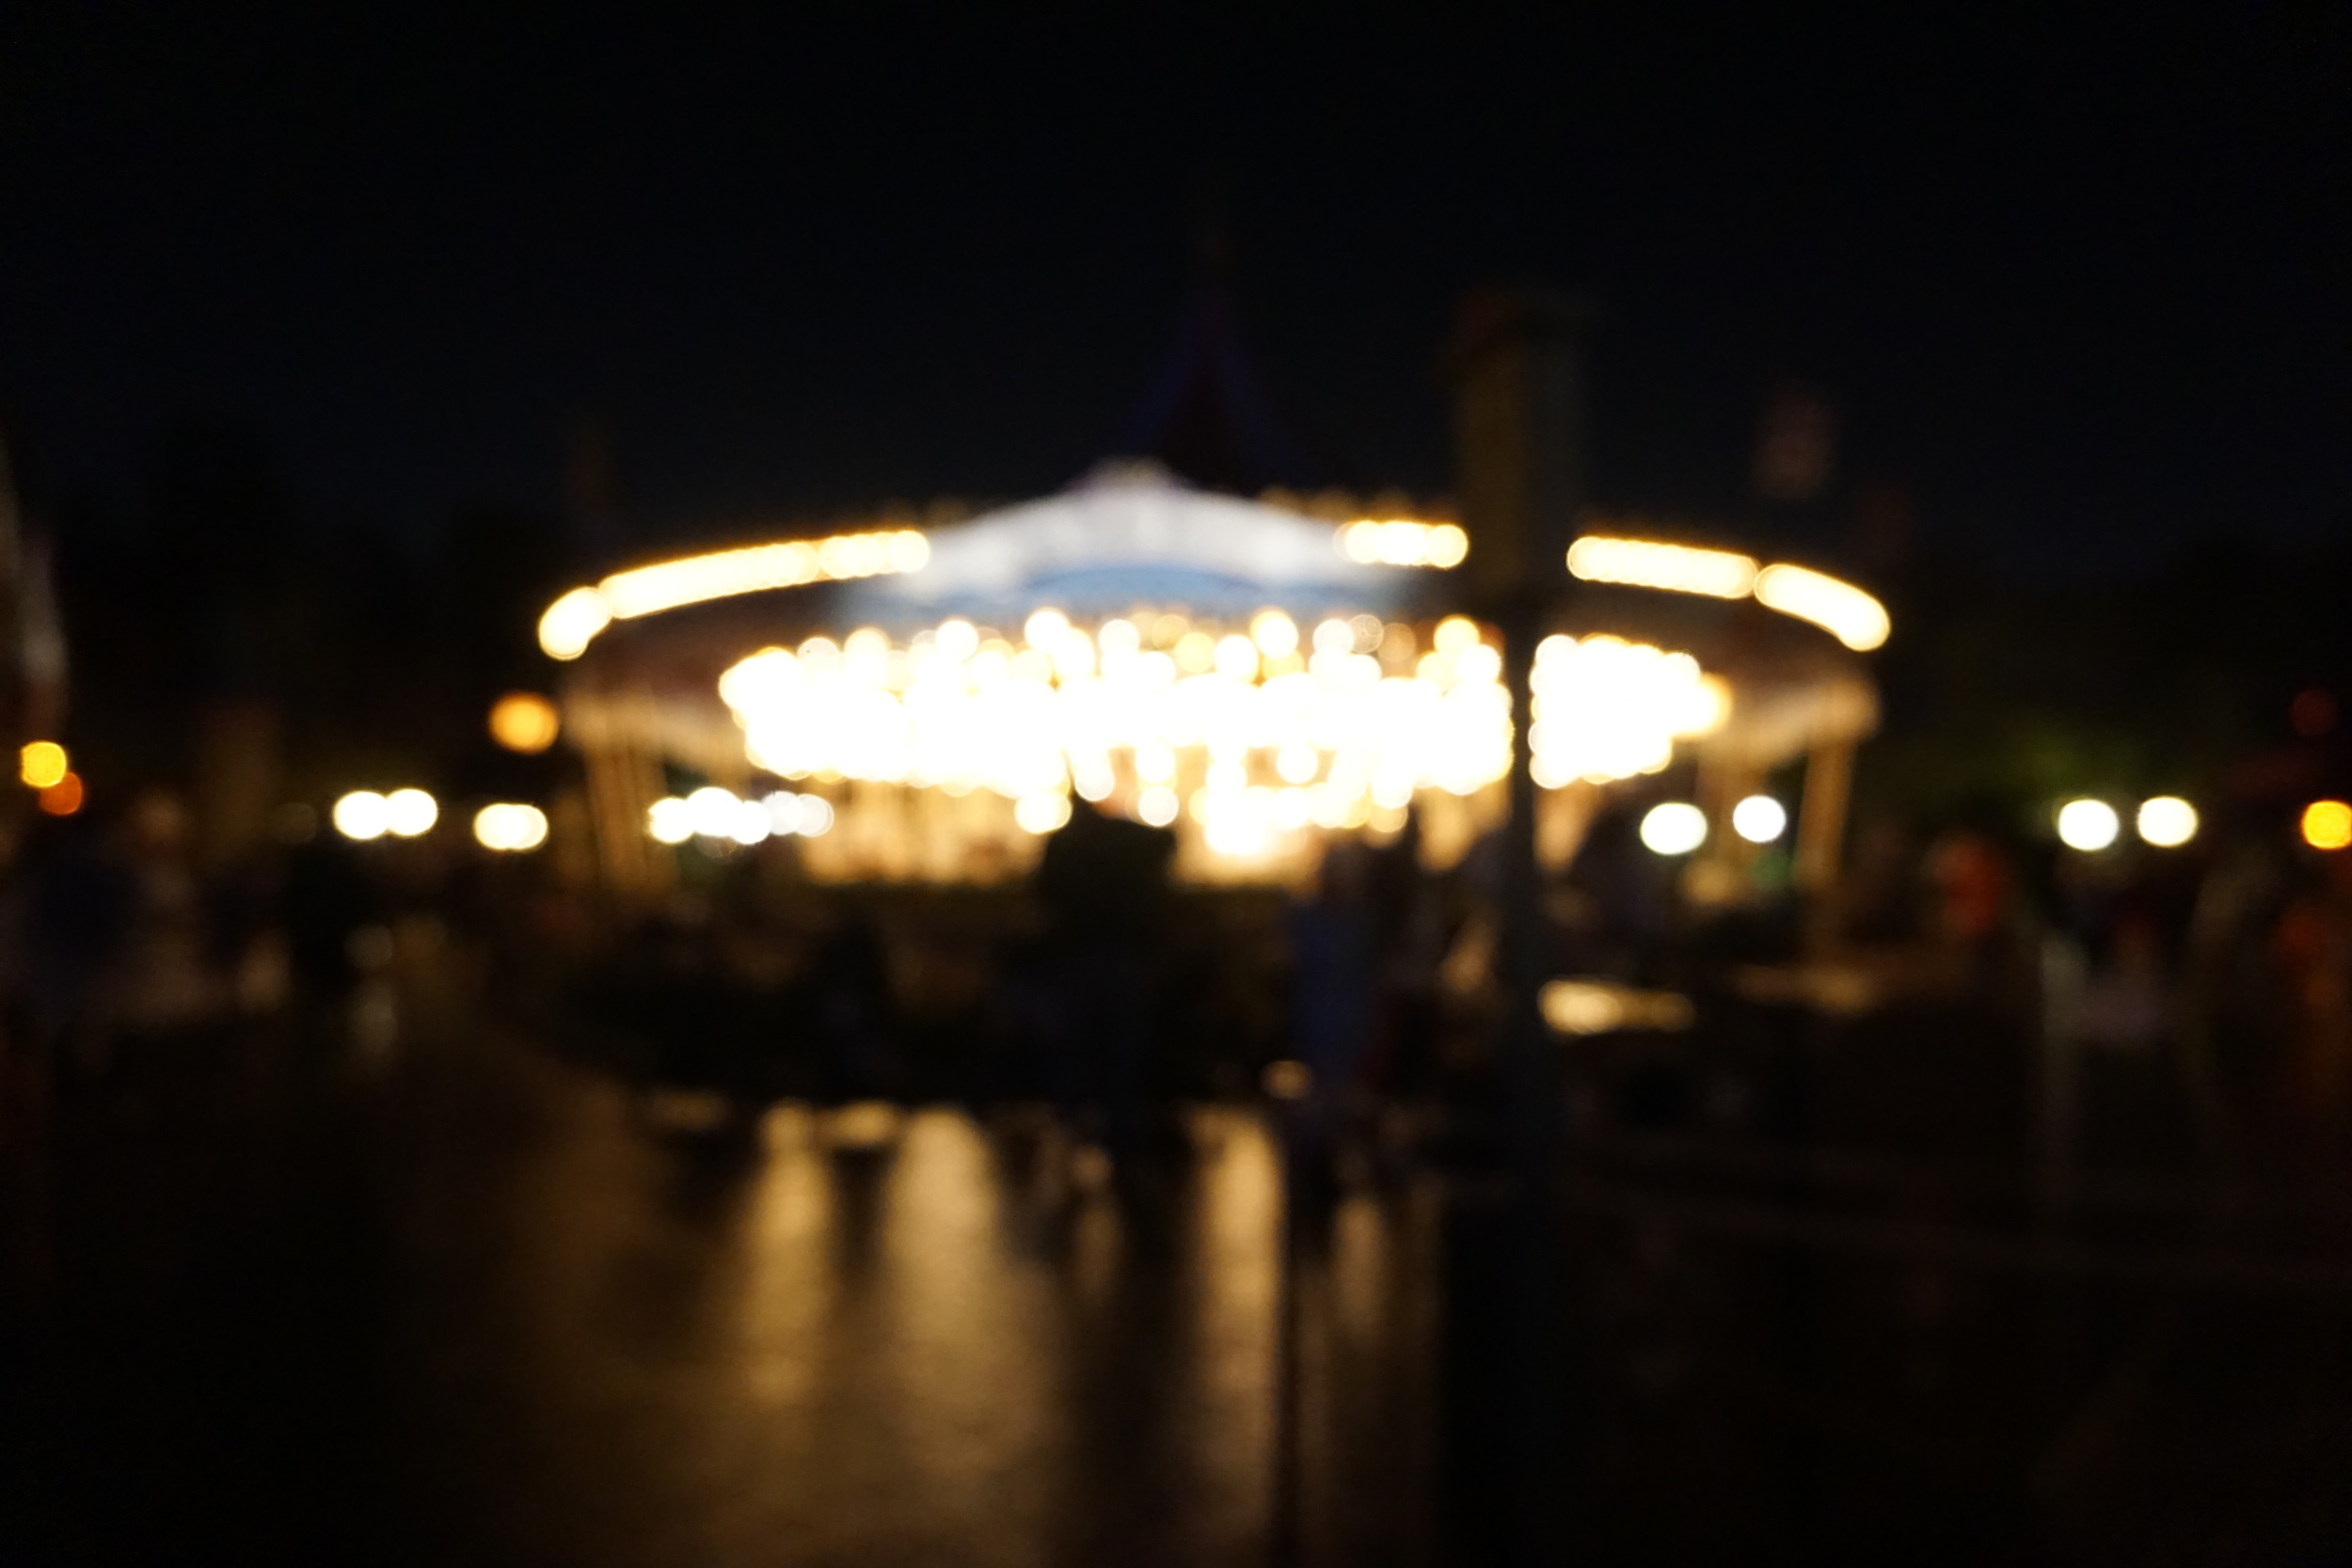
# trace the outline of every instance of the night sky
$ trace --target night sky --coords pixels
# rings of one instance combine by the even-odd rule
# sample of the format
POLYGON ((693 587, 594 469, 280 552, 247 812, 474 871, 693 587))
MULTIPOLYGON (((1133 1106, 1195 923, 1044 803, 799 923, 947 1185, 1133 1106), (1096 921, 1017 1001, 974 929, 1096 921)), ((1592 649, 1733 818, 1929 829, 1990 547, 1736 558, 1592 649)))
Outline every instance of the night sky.
POLYGON ((1670 512, 1738 513, 1764 395, 1789 378, 1820 388, 1840 413, 1840 485, 1900 484, 1936 544, 2018 563, 2151 560, 2212 534, 2317 538, 2352 525, 2352 152, 2346 10, 2316 7, 2071 22, 1808 23, 1773 8, 1537 29, 1442 20, 1380 32, 1347 17, 1245 25, 1079 22, 609 23, 555 8, 355 19, 335 6, 220 19, 204 8, 89 4, 16 15, 0 65, 0 392, 45 494, 133 497, 160 433, 195 419, 256 432, 310 515, 425 531, 471 501, 554 502, 572 423, 604 419, 640 525, 672 532, 938 494, 1009 498, 1057 488, 1117 444, 1168 353, 1211 227, 1229 238, 1231 295, 1263 384, 1323 480, 1439 492, 1449 480, 1437 352, 1464 289, 1490 278, 1562 284, 1594 301, 1595 449, 1602 499, 1670 512))

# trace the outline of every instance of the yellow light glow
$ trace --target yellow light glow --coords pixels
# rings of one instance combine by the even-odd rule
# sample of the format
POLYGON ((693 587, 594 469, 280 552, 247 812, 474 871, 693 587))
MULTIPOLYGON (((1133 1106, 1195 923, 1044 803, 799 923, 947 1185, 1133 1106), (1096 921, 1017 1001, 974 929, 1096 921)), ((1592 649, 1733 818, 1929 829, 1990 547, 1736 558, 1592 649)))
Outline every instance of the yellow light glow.
POLYGON ((405 787, 391 792, 384 798, 386 830, 398 837, 416 837, 429 832, 437 820, 438 804, 430 794, 419 788, 405 787))
MULTIPOLYGON (((921 631, 903 649, 864 627, 842 648, 814 638, 796 650, 762 648, 721 674, 718 692, 742 731, 747 762, 786 778, 825 777, 965 796, 983 789, 1016 806, 1014 826, 1049 832, 1073 795, 1141 820, 1173 825, 1187 802, 1210 852, 1232 861, 1291 853, 1310 828, 1392 827, 1422 791, 1476 797, 1507 776, 1516 724, 1498 651, 1468 618, 1451 618, 1430 641, 1450 651, 1388 665, 1360 648, 1365 628, 1407 654, 1419 640, 1408 627, 1335 621, 1311 661, 1265 657, 1254 638, 1206 622, 1181 627, 1178 658, 1133 648, 1113 628, 1068 626, 1036 627, 1063 653, 1103 647, 1101 661, 1025 650, 1015 658, 1002 642, 921 631)), ((1681 737, 1705 735, 1724 721, 1724 690, 1690 656, 1606 637, 1548 639, 1538 650, 1531 743, 1544 786, 1628 777, 1667 767, 1681 737)), ((747 819, 729 792, 714 786, 653 811, 646 831, 662 840, 740 838, 747 819)), ((771 832, 793 832, 771 813, 771 832)))
POLYGON ((1546 983, 1539 995, 1539 1006, 1548 1024, 1558 1033, 1573 1036, 1597 1035, 1625 1030, 1681 1031, 1692 1027, 1696 1012, 1689 998, 1675 992, 1637 990, 1610 981, 1560 979, 1546 983))
POLYGON ((1742 839, 1755 844, 1767 844, 1778 840, 1786 830, 1788 818, 1786 808, 1773 797, 1760 794, 1747 797, 1740 800, 1733 809, 1732 823, 1734 830, 1742 839))
POLYGON ((347 838, 357 841, 369 841, 382 837, 390 827, 387 798, 378 792, 362 790, 347 793, 336 801, 331 812, 331 818, 338 832, 347 838))
POLYGON ((554 704, 541 694, 516 691, 505 694, 493 705, 488 718, 488 730, 497 744, 521 754, 537 754, 549 749, 560 734, 560 716, 554 704))
POLYGON ((23 746, 20 754, 20 778, 25 784, 36 789, 46 789, 58 784, 70 770, 68 753, 61 745, 50 740, 37 740, 23 746))
POLYGON ((1867 652, 1884 644, 1892 626, 1883 606, 1869 593, 1838 579, 1797 565, 1775 564, 1766 567, 1755 578, 1754 592, 1758 601, 1776 610, 1824 627, 1851 650, 1867 652))
POLYGON ((682 844, 694 835, 691 809, 684 800, 673 797, 657 800, 647 809, 647 834, 657 842, 673 846, 682 844))
POLYGON ((2340 800, 2323 800, 2310 803, 2302 814, 2300 825, 2303 838, 2312 847, 2331 851, 2352 847, 2352 805, 2340 800))
POLYGON ((1032 647, 1051 653, 1071 629, 1071 624, 1066 615, 1057 610, 1044 609, 1032 613, 1025 623, 1024 635, 1027 643, 1032 647))
POLYGON ((575 588, 559 598, 540 619, 539 637, 543 651, 555 659, 577 659, 613 619, 629 619, 723 597, 825 580, 843 580, 919 570, 930 560, 930 542, 917 531, 895 531, 838 535, 816 541, 793 541, 696 555, 612 574, 593 587, 575 588))
POLYGON ((1470 544, 1465 531, 1452 523, 1431 524, 1410 519, 1362 519, 1343 525, 1335 534, 1342 552, 1358 563, 1447 569, 1459 565, 1467 557, 1470 544))
POLYGON ((2160 847, 2175 847, 2188 843, 2196 834, 2200 824, 2198 814, 2189 802, 2177 797, 2153 797, 2142 802, 2137 813, 2135 825, 2139 837, 2148 844, 2160 847))
POLYGON ((1589 536, 1577 540, 1567 552, 1567 569, 1580 579, 1636 586, 1734 599, 1746 597, 1757 584, 1757 563, 1745 554, 1645 540, 1589 536))
POLYGON ((2057 813, 2056 826, 2059 840, 2069 847, 2084 852, 2097 852, 2112 846, 2120 832, 2120 819, 2113 807, 2102 800, 2086 798, 2066 801, 2057 813))
POLYGON ((1016 803, 1014 815, 1017 825, 1027 833, 1041 835, 1055 832, 1068 822, 1072 812, 1068 798, 1058 790, 1042 790, 1023 796, 1016 803))
POLYGON ((537 807, 525 803, 499 802, 481 807, 473 818, 474 838, 483 847, 497 852, 528 852, 545 844, 548 830, 548 818, 537 807))
POLYGON ((1278 610, 1266 610, 1259 612, 1250 622, 1250 636, 1258 650, 1268 658, 1282 658, 1295 652, 1299 643, 1299 634, 1296 626, 1288 615, 1278 610))
POLYGON ((1708 827, 1705 815, 1697 806, 1687 802, 1668 801, 1654 806, 1644 816, 1638 832, 1645 846, 1661 856, 1677 856, 1695 851, 1708 838, 1708 827))

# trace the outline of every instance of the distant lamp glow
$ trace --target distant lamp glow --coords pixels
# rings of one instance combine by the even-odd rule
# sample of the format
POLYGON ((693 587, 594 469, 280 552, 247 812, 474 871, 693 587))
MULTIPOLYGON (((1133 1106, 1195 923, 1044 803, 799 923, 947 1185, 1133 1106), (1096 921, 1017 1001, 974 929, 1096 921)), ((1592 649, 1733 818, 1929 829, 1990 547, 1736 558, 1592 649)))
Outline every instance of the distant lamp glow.
POLYGON ((1024 832, 1041 835, 1055 832, 1067 823, 1072 814, 1068 797, 1057 790, 1040 790, 1022 796, 1015 804, 1015 821, 1024 832))
POLYGON ((338 832, 348 839, 364 842, 381 838, 390 827, 388 799, 378 792, 362 790, 348 793, 338 800, 332 808, 331 818, 338 832))
POLYGON ((1758 794, 1744 798, 1735 805, 1731 816, 1732 826, 1740 838, 1752 844, 1768 844, 1778 840, 1787 829, 1788 813, 1780 801, 1771 796, 1758 794))
POLYGON ((1663 856, 1676 856, 1690 853, 1704 845, 1708 832, 1706 816, 1698 807, 1688 802, 1669 801, 1653 806, 1643 817, 1639 831, 1642 842, 1654 852, 1663 856))
POLYGON ((1692 1027, 1696 1012, 1690 999, 1677 992, 1637 990, 1608 980, 1558 979, 1545 984, 1539 994, 1539 1006, 1547 1023, 1559 1034, 1576 1036, 1606 1034, 1623 1030, 1681 1031, 1692 1027))
POLYGON ((611 607, 597 588, 580 586, 560 596, 540 618, 537 636, 544 652, 553 658, 568 661, 581 657, 592 641, 610 625, 613 615, 611 607))
POLYGON ((2057 832, 2062 843, 2078 851, 2094 852, 2106 849, 2115 843, 2120 832, 2120 818, 2114 809, 2104 801, 2087 798, 2068 801, 2060 807, 2056 819, 2057 832))
POLYGON ((85 797, 83 782, 78 774, 69 770, 63 773, 53 783, 40 790, 37 799, 38 807, 43 814, 54 816, 71 816, 81 809, 85 797))
POLYGON ((2333 800, 2322 800, 2309 804, 2301 816, 2301 832, 2305 842, 2312 847, 2324 850, 2339 850, 2352 846, 2352 804, 2333 800))
POLYGON ((576 588, 558 598, 542 616, 538 630, 542 649, 554 659, 576 659, 613 620, 634 618, 718 598, 826 580, 844 580, 920 570, 930 560, 930 543, 917 531, 906 530, 838 535, 816 541, 800 540, 706 553, 612 574, 595 586, 576 588))
POLYGON ((545 815, 533 805, 512 802, 498 802, 484 806, 473 817, 474 839, 485 848, 497 852, 526 852, 539 847, 547 840, 548 826, 545 815))
POLYGON ((386 827, 392 834, 403 837, 418 837, 430 831, 437 820, 438 813, 437 803, 430 794, 419 788, 407 787, 392 791, 385 797, 386 827))
POLYGON ((1152 827, 1168 827, 1175 821, 1179 813, 1179 800, 1174 790, 1165 784, 1155 784, 1142 790, 1137 797, 1136 814, 1138 819, 1152 827))
POLYGON ((1651 541, 1589 536, 1577 540, 1567 553, 1568 570, 1580 579, 1645 587, 1730 599, 1744 598, 1757 586, 1757 563, 1745 554, 1651 541))
POLYGON ((1250 635, 1260 652, 1269 658, 1283 657, 1296 651, 1299 641, 1298 628, 1288 615, 1278 610, 1266 610, 1259 612, 1250 622, 1250 635))
POLYGON ((672 797, 654 801, 647 811, 647 834, 657 842, 673 846, 682 844, 694 834, 691 809, 686 800, 672 797))
POLYGON ((488 732, 500 746, 521 754, 537 754, 549 749, 560 733, 560 719, 555 704, 538 693, 517 691, 505 694, 493 705, 488 718, 488 732))
POLYGON ((689 823, 694 835, 709 838, 732 838, 739 821, 739 801, 729 790, 712 784, 696 790, 686 798, 689 823))
POLYGON ((1796 565, 1773 564, 1757 573, 1754 585, 1755 597, 1766 607, 1824 627, 1851 649, 1865 653, 1884 644, 1892 626, 1880 601, 1861 589, 1821 573, 1796 565))
POLYGON ((2153 797, 2142 802, 2137 811, 2135 825, 2138 835, 2145 843, 2161 847, 2172 847, 2186 844, 2195 836, 2199 827, 2198 814, 2190 803, 2179 797, 2153 797))
POLYGON ((37 740, 23 746, 20 754, 20 777, 25 784, 36 789, 47 789, 59 784, 69 773, 69 759, 65 749, 56 741, 37 740))

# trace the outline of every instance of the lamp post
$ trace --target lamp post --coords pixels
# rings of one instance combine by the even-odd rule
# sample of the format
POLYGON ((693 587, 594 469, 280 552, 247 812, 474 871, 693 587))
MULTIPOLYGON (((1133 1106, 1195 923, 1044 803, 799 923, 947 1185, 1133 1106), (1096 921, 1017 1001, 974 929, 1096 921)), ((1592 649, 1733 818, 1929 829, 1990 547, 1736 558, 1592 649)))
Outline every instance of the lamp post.
POLYGON ((1563 1326, 1556 1192, 1561 1099, 1555 1053, 1537 1002, 1546 966, 1531 742, 1534 652, 1566 586, 1565 554, 1586 491, 1581 349, 1585 313, 1565 298, 1532 292, 1478 292, 1466 300, 1447 359, 1454 394, 1457 473, 1475 605, 1501 630, 1515 721, 1502 871, 1502 1009, 1496 1026, 1500 1128, 1505 1165, 1498 1204, 1482 1213, 1467 1199, 1449 1219, 1447 1507, 1456 1552, 1467 1561, 1551 1562, 1560 1533, 1556 1504, 1564 1480, 1559 1340, 1563 1326))

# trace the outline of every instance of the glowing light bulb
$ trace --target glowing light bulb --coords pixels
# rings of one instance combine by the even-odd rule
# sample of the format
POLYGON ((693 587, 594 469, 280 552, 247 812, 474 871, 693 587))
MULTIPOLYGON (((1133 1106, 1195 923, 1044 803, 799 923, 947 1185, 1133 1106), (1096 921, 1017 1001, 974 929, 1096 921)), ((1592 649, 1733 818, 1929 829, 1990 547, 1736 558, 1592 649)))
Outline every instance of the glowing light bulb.
POLYGON ((2108 848, 2116 840, 2120 832, 2120 819, 2113 807, 2101 800, 2086 798, 2068 801, 2059 808, 2056 819, 2057 832, 2062 843, 2077 851, 2095 852, 2108 848))
POLYGON ((2174 847, 2189 843, 2199 829, 2198 814, 2189 802, 2180 797, 2153 797, 2142 802, 2136 815, 2135 825, 2139 837, 2148 844, 2160 847, 2174 847))
POLYGON ((1645 846, 1661 856, 1677 856, 1694 851, 1706 842, 1708 830, 1705 814, 1696 806, 1688 802, 1670 801, 1652 806, 1640 822, 1639 834, 1645 846))
POLYGON ((1787 829, 1788 813, 1780 801, 1771 796, 1758 794, 1744 798, 1734 806, 1731 818, 1734 831, 1743 839, 1754 844, 1767 844, 1778 840, 1787 829))

